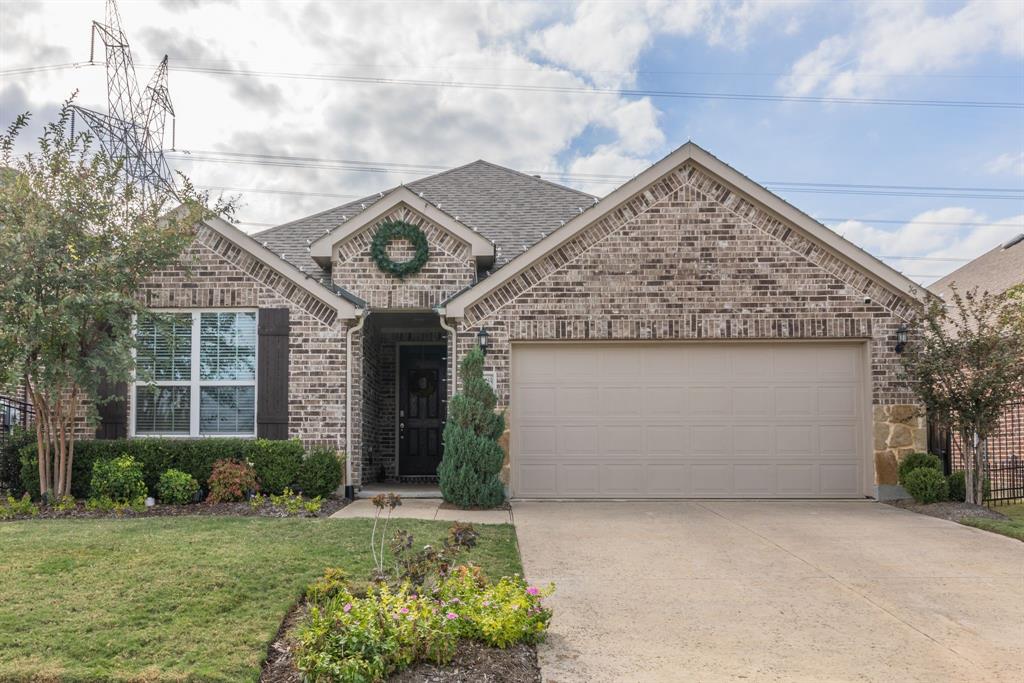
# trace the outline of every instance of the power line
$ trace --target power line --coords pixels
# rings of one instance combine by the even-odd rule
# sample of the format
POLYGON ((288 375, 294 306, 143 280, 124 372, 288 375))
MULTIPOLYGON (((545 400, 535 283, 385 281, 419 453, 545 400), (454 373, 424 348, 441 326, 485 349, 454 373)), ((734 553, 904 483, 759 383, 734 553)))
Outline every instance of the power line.
MULTIPOLYGON (((1001 188, 959 188, 938 186, 880 185, 823 183, 788 181, 763 182, 766 187, 800 193, 833 194, 876 196, 986 199, 1024 201, 1024 190, 1001 188), (1008 192, 1020 194, 996 194, 1008 192)), ((368 162, 338 159, 276 155, 201 151, 196 153, 184 152, 168 155, 177 159, 218 163, 236 163, 275 167, 288 167, 380 173, 393 173, 424 172, 446 170, 452 167, 431 165, 395 164, 388 162, 368 162), (214 154, 227 158, 218 158, 209 154, 214 154)), ((567 181, 622 183, 618 180, 598 180, 570 173, 547 172, 548 176, 567 181)))

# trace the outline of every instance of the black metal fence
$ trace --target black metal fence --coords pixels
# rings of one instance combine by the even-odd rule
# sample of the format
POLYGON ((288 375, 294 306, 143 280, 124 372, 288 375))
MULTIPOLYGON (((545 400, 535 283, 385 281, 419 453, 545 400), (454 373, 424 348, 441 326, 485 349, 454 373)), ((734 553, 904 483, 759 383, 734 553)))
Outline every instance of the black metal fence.
MULTIPOLYGON (((987 441, 985 457, 985 466, 991 489, 985 501, 994 504, 1008 503, 1024 500, 1024 401, 1008 404, 1001 418, 997 428, 987 441)), ((960 435, 951 433, 936 426, 930 421, 928 440, 930 452, 940 456, 947 473, 964 470, 963 451, 960 435)))
POLYGON ((31 405, 25 401, 5 396, 0 396, 0 493, 4 493, 16 487, 20 466, 17 450, 19 444, 14 441, 14 431, 19 428, 29 430, 34 424, 34 411, 31 405))

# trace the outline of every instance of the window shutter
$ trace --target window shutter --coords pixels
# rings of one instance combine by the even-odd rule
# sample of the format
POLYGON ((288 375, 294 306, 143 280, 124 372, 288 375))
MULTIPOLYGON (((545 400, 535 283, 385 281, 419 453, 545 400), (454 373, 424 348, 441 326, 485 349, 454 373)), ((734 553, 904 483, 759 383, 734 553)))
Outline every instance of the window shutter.
POLYGON ((284 441, 288 437, 289 321, 289 310, 285 308, 259 309, 258 330, 257 390, 257 437, 284 441))
POLYGON ((127 438, 128 408, 127 402, 128 390, 127 384, 123 382, 115 383, 103 379, 99 385, 98 395, 104 399, 116 396, 116 400, 109 400, 97 405, 99 420, 96 432, 96 439, 120 439, 127 438))

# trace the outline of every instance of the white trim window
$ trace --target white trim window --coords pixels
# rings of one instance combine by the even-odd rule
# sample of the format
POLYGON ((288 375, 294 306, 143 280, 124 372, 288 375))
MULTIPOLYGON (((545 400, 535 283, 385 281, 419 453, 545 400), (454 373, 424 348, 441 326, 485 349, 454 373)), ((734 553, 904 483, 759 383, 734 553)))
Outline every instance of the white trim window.
POLYGON ((217 310, 179 312, 138 320, 136 327, 136 353, 137 375, 132 397, 131 434, 136 436, 255 436, 256 429, 257 312, 249 310, 217 310))

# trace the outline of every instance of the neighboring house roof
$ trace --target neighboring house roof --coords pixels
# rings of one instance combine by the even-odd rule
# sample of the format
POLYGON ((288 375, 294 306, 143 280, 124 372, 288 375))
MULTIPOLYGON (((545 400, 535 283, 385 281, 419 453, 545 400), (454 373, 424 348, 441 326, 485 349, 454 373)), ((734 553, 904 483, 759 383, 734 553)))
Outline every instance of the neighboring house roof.
MULTIPOLYGON (((499 268, 521 252, 595 203, 596 198, 588 194, 482 160, 408 183, 407 188, 462 224, 479 233, 495 245, 495 268, 499 268)), ((325 279, 326 275, 312 259, 307 247, 365 210, 391 192, 394 188, 260 232, 252 237, 274 252, 284 255, 287 260, 325 279)))
POLYGON ((688 142, 615 190, 552 234, 545 237, 516 257, 505 267, 493 275, 451 297, 444 305, 446 314, 453 317, 462 317, 467 307, 528 268, 532 264, 562 245, 588 226, 611 212, 641 190, 687 162, 694 162, 753 200, 804 231, 811 238, 872 275, 903 297, 919 301, 927 298, 927 290, 817 221, 718 159, 694 143, 688 142))
POLYGON ((951 287, 955 285, 961 293, 975 288, 994 294, 999 294, 1016 285, 1024 283, 1024 233, 993 249, 935 282, 929 288, 932 292, 948 301, 951 294, 951 287))

